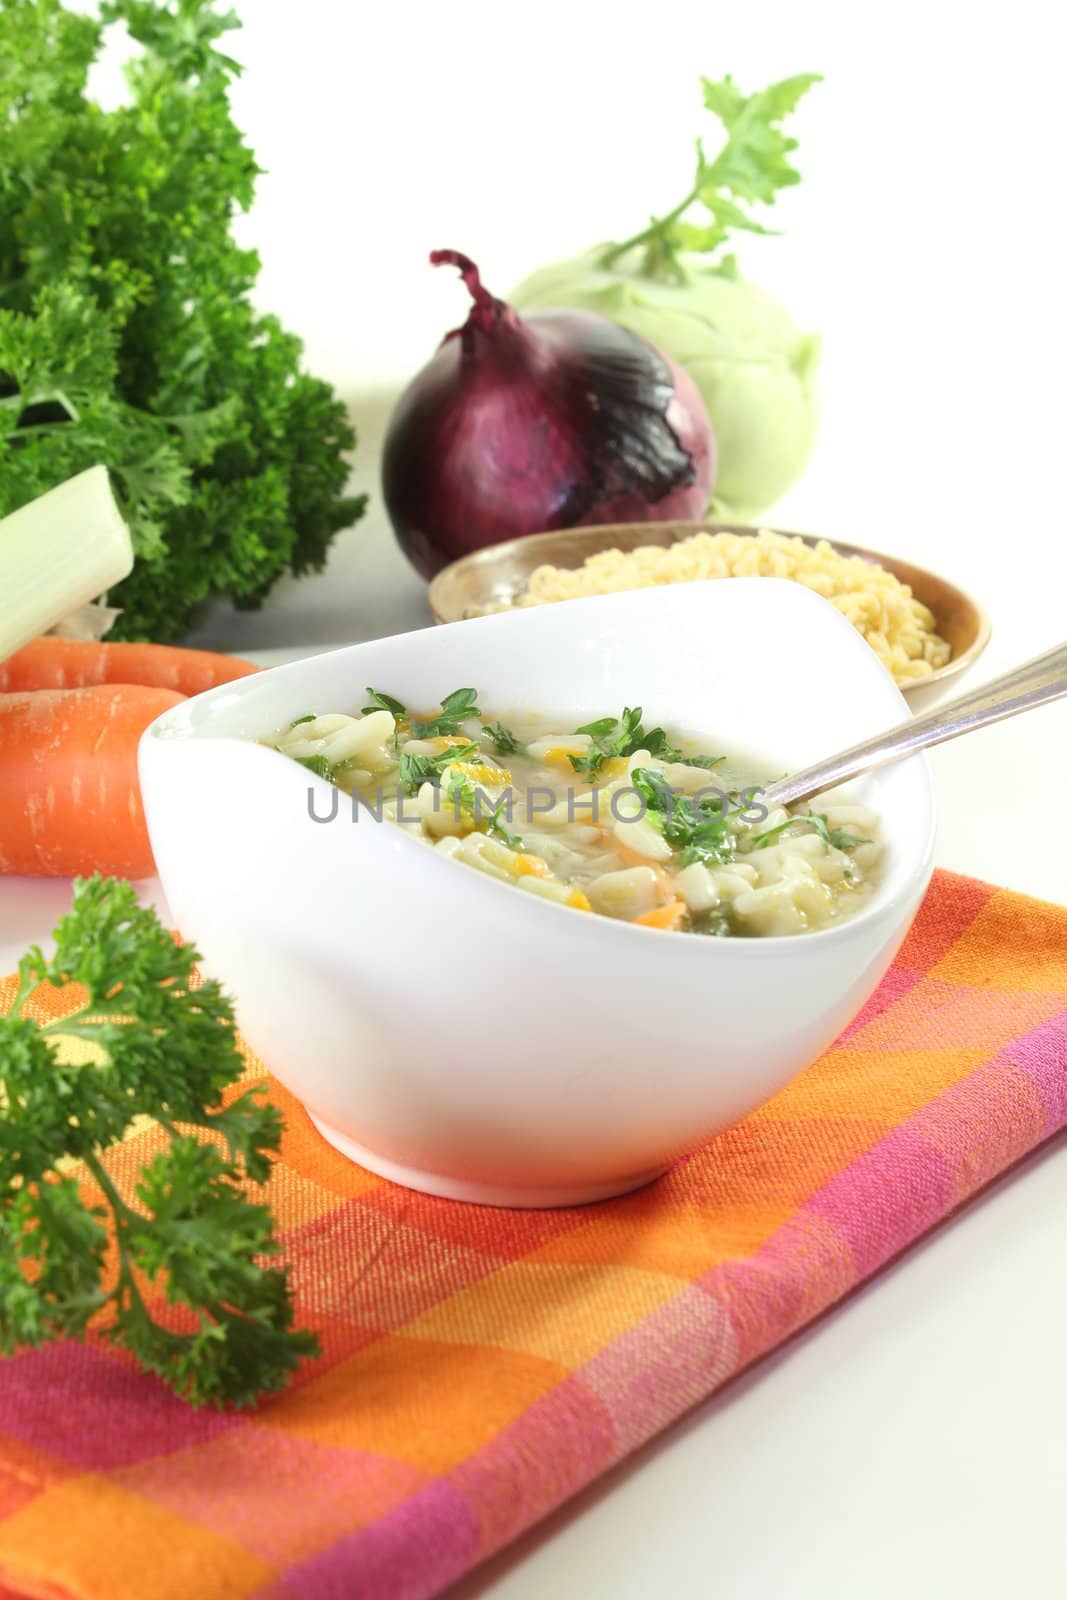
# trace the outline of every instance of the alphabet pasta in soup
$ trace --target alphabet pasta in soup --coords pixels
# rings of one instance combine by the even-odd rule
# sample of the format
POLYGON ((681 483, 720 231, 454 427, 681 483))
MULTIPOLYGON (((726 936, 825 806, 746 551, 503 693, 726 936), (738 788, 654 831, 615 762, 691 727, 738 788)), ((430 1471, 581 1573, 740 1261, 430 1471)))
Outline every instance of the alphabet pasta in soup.
POLYGON ((357 714, 306 714, 263 741, 351 796, 354 818, 404 827, 441 854, 526 893, 583 913, 592 913, 652 929, 716 937, 791 935, 833 926, 863 908, 877 884, 883 851, 877 814, 834 791, 808 806, 770 809, 760 803, 761 781, 756 764, 644 724, 640 707, 573 727, 526 714, 498 715, 479 706, 475 689, 456 689, 433 712, 410 708, 382 690, 367 689, 367 702, 357 714))

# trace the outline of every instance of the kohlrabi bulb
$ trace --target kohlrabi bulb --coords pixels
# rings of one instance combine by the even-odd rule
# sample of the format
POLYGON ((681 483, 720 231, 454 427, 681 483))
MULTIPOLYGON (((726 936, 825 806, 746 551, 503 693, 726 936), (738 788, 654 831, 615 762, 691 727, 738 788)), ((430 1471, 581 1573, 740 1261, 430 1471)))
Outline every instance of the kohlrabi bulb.
POLYGON ((608 316, 655 344, 688 371, 704 398, 718 446, 718 472, 712 512, 724 520, 748 521, 775 503, 801 475, 814 445, 818 418, 817 378, 820 355, 820 338, 800 331, 783 305, 741 277, 708 267, 700 257, 682 258, 688 281, 678 285, 626 270, 628 262, 607 270, 597 265, 603 245, 587 254, 543 268, 524 280, 509 298, 517 309, 580 308, 608 316))

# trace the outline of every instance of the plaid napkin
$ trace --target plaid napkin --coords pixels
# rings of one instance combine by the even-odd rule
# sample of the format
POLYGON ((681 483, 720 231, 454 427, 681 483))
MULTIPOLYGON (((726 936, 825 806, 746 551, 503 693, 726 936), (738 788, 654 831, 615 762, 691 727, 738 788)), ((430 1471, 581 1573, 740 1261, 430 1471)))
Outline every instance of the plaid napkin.
MULTIPOLYGON (((304 1320, 321 1331, 324 1352, 285 1394, 249 1416, 192 1411, 120 1355, 62 1342, 0 1364, 0 1580, 13 1594, 98 1600, 419 1600, 437 1593, 833 1303, 1067 1121, 1067 911, 941 871, 892 970, 858 1019, 824 1057, 762 1109, 691 1154, 649 1189, 622 1199, 565 1211, 507 1212, 436 1200, 396 1187, 348 1163, 317 1137, 297 1104, 273 1085, 290 1124, 270 1194, 304 1320)), ((114 1155, 113 1168, 128 1183, 154 1143, 151 1129, 132 1138, 114 1155)), ((0 983, 0 1007, 12 1000, 12 985, 0 983)))

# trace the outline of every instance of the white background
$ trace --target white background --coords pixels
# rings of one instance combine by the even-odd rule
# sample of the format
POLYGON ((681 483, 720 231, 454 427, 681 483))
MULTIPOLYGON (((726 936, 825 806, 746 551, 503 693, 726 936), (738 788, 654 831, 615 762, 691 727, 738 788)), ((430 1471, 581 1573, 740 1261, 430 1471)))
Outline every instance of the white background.
MULTIPOLYGON (((235 93, 236 110, 267 173, 243 232, 264 254, 260 299, 306 338, 309 365, 339 386, 363 432, 356 483, 375 492, 377 442, 394 393, 466 312, 455 275, 425 264, 433 246, 467 250, 498 294, 539 264, 632 230, 687 189, 695 135, 712 130, 700 102, 698 77, 731 71, 745 89, 806 69, 827 75, 794 121, 804 182, 775 207, 783 238, 741 241, 742 267, 825 338, 823 432, 814 462, 773 520, 866 543, 941 569, 990 605, 996 634, 976 681, 1064 638, 1064 442, 1063 60, 1048 5, 778 3, 495 3, 358 5, 342 0, 238 0, 247 25, 232 47, 248 68, 235 93)), ((726 1600, 955 1600, 1063 1600, 1067 1585, 1062 1511, 1067 1484, 1067 1390, 1061 1338, 1067 1312, 1067 1148, 1060 1142, 787 1350, 740 1382, 580 1507, 464 1585, 463 1594, 503 1600, 719 1596, 726 1600)), ((942 864, 1067 902, 1062 800, 1067 787, 1067 707, 1053 707, 937 752, 942 864)), ((199 641, 258 652, 311 649, 425 622, 424 588, 396 553, 377 502, 318 580, 286 586, 258 617, 213 613, 199 641)), ((0 888, 0 956, 44 930, 64 895, 63 885, 0 888)))

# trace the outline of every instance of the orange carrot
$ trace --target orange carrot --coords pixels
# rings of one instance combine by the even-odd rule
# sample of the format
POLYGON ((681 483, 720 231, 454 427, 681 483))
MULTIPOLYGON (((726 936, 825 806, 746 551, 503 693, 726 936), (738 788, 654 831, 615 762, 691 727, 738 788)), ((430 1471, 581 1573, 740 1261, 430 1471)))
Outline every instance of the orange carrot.
POLYGON ((164 688, 101 685, 79 689, 0 695, 0 873, 50 876, 101 873, 130 878, 149 877, 155 870, 142 807, 137 768, 139 737, 151 721, 186 697, 164 688))
POLYGON ((163 645, 80 641, 48 636, 37 638, 0 665, 0 693, 34 690, 75 689, 104 684, 130 684, 170 689, 187 697, 258 671, 254 664, 224 655, 163 645))
POLYGON ((678 898, 634 918, 635 924, 662 930, 676 930, 681 926, 686 914, 686 903, 678 898))

